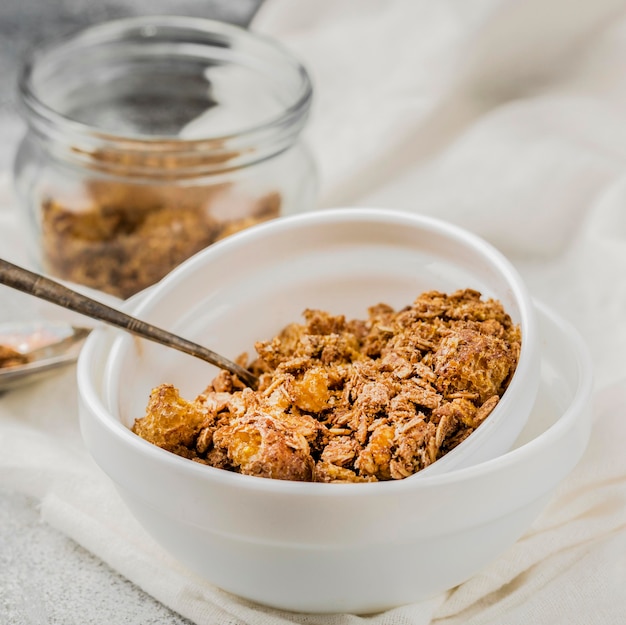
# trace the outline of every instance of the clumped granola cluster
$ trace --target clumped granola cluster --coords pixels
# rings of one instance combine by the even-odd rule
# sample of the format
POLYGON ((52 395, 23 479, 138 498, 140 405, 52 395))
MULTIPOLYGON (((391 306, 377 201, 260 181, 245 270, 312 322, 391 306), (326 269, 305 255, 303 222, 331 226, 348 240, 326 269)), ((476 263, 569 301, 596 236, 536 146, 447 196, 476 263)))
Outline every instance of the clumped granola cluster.
MULTIPOLYGON (((186 401, 172 385, 165 384, 153 389, 145 416, 134 423, 133 432, 167 450, 200 463, 248 475, 279 479, 324 482, 366 482, 406 478, 429 465, 458 445, 487 418, 503 394, 517 365, 520 348, 520 331, 497 300, 482 300, 479 292, 467 289, 447 295, 436 291, 421 294, 412 305, 396 312, 385 303, 370 308, 367 320, 350 320, 318 310, 304 311, 305 324, 291 324, 272 340, 255 344, 258 356, 248 368, 261 378, 259 388, 253 392, 228 372, 221 372, 194 401, 186 401)), ((238 362, 246 366, 245 355, 238 362)))

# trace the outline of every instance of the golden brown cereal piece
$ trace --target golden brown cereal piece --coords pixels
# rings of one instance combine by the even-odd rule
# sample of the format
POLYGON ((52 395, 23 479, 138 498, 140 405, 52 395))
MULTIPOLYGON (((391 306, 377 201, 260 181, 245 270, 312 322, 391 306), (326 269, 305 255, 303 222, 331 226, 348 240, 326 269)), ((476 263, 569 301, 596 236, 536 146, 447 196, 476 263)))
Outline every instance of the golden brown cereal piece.
POLYGON ((195 454, 194 450, 196 439, 201 429, 211 421, 212 416, 207 408, 197 402, 189 402, 180 397, 178 390, 171 385, 162 385, 154 390, 151 394, 145 417, 136 421, 133 428, 134 432, 146 440, 162 448, 191 459, 195 454))
MULTIPOLYGON (((303 324, 290 323, 273 339, 256 343, 258 357, 248 368, 261 377, 258 391, 253 391, 229 374, 221 371, 196 401, 208 414, 200 429, 188 431, 190 443, 180 454, 212 466, 256 476, 325 482, 366 482, 406 478, 436 461, 466 439, 491 413, 508 385, 519 358, 520 332, 497 301, 481 299, 475 290, 463 290, 447 295, 434 291, 423 293, 413 304, 397 312, 383 303, 370 308, 367 320, 351 320, 319 310, 305 310, 303 324)), ((169 409, 185 413, 189 406, 174 402, 169 409)))
POLYGON ((390 464, 391 478, 396 479, 401 479, 415 473, 435 461, 437 457, 437 451, 435 447, 436 435, 436 428, 433 423, 428 421, 423 414, 419 414, 408 422, 399 427, 396 433, 396 446, 393 458, 390 464))
POLYGON ((371 430, 372 430, 365 447, 359 455, 354 464, 360 475, 375 477, 380 480, 386 480, 391 479, 390 463, 393 456, 394 446, 395 430, 394 426, 382 423, 372 425, 371 430))
POLYGON ((232 424, 219 429, 213 435, 215 447, 226 451, 230 464, 243 474, 277 479, 303 481, 312 481, 314 465, 306 440, 300 433, 268 415, 258 413, 236 420, 232 424))
POLYGON ((345 434, 351 432, 348 430, 343 430, 344 434, 333 437, 324 448, 321 454, 321 461, 340 467, 352 466, 360 451, 360 447, 353 438, 345 434))
POLYGON ((506 342, 501 338, 488 335, 468 327, 462 327, 454 330, 442 339, 433 358, 434 372, 438 379, 437 388, 445 395, 459 391, 474 392, 478 394, 482 403, 491 397, 498 394, 504 383, 511 376, 516 364, 516 360, 506 342))
POLYGON ((293 382, 293 404, 303 411, 310 413, 317 413, 321 412, 327 408, 330 397, 329 382, 329 377, 327 371, 322 367, 313 367, 303 372, 303 376, 293 382))
POLYGON ((327 483, 343 483, 366 482, 377 481, 373 478, 361 477, 353 470, 335 465, 321 459, 316 465, 315 470, 315 481, 327 483))

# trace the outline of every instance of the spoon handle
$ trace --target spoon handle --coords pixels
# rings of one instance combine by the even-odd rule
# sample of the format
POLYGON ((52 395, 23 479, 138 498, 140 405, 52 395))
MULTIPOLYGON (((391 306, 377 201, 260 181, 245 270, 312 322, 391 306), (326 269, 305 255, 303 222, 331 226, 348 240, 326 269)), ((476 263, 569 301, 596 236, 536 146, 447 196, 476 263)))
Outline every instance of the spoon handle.
POLYGON ((254 375, 241 366, 206 348, 128 315, 70 289, 42 275, 35 273, 0 258, 0 283, 97 320, 125 330, 140 337, 168 346, 206 361, 235 375, 252 388, 256 388, 258 381, 254 375))

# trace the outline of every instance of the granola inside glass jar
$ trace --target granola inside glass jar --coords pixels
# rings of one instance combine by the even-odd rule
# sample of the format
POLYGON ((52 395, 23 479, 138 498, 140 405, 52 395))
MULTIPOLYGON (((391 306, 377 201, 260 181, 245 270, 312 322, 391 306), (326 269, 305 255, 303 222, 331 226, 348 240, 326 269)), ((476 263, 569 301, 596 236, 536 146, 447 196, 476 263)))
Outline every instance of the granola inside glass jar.
POLYGON ((220 239, 255 223, 313 207, 317 187, 314 163, 301 138, 312 98, 312 85, 304 67, 278 44, 235 26, 208 20, 167 16, 125 19, 95 26, 35 53, 23 68, 19 84, 22 108, 29 128, 18 150, 15 165, 16 188, 31 239, 30 244, 36 267, 55 276, 126 298, 154 283, 189 256, 220 239))

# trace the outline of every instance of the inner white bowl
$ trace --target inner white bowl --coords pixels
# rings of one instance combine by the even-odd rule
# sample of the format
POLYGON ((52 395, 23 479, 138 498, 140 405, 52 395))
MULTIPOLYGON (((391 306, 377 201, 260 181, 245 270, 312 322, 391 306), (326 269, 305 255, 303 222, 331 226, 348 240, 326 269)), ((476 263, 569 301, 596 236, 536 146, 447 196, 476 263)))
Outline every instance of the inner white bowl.
MULTIPOLYGON (((448 223, 415 215, 379 209, 336 209, 276 220, 248 230, 209 248, 183 264, 147 293, 131 311, 136 316, 203 344, 232 359, 242 352, 254 353, 254 341, 272 338, 288 323, 301 320, 305 308, 317 308, 349 317, 365 318, 368 307, 383 301, 397 308, 410 304, 420 293, 435 289, 447 293, 470 287, 502 302, 515 323, 520 323, 522 334, 521 356, 514 375, 503 397, 486 421, 459 446, 415 476, 440 473, 493 458, 509 449, 524 426, 536 395, 539 379, 539 353, 535 311, 525 285, 509 261, 485 241, 448 223)), ((114 343, 107 367, 104 390, 108 407, 129 427, 144 413, 149 393, 156 385, 166 382, 176 385, 186 397, 194 398, 217 372, 215 368, 163 347, 138 341, 125 334, 114 343)))

